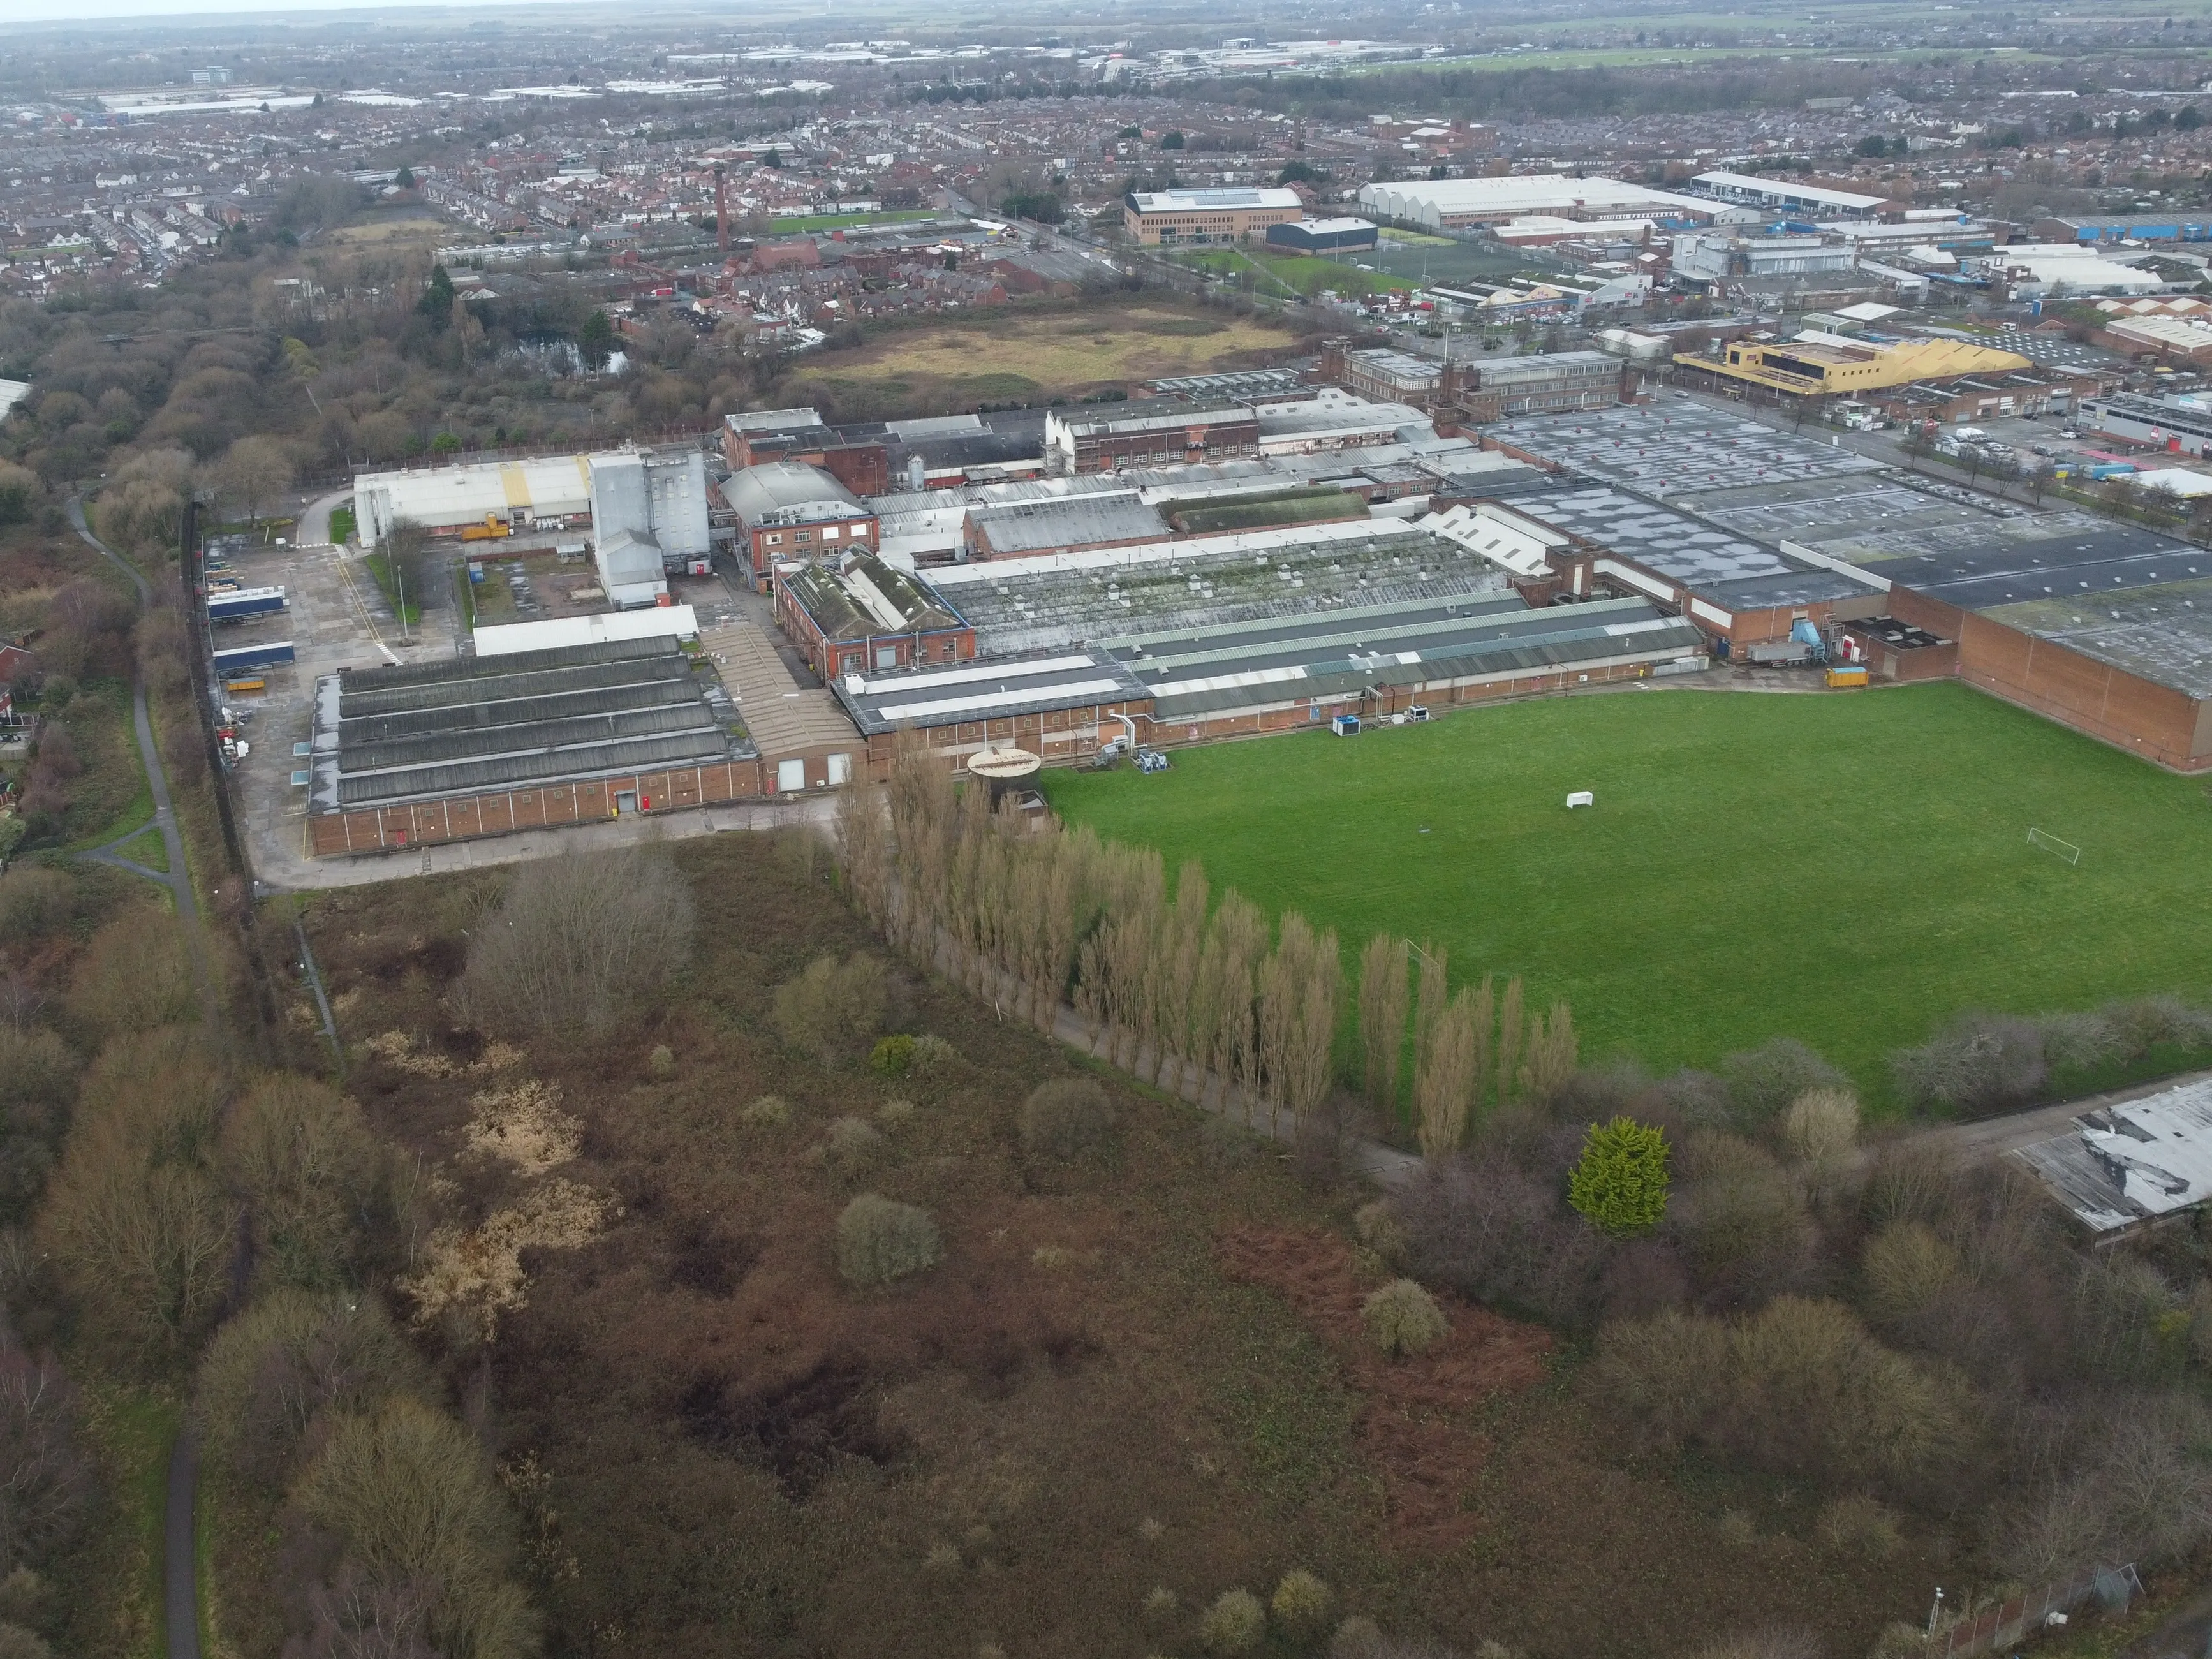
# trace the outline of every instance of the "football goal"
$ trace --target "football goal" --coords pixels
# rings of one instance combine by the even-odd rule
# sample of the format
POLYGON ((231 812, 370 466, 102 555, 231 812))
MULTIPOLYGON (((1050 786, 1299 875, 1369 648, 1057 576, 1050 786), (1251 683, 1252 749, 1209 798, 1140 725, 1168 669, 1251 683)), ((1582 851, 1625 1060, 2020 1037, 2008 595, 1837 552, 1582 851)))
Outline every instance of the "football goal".
POLYGON ((2027 841, 2030 845, 2049 852, 2070 866, 2078 864, 2081 851, 2079 847, 2035 828, 2031 828, 2027 833, 2027 841))

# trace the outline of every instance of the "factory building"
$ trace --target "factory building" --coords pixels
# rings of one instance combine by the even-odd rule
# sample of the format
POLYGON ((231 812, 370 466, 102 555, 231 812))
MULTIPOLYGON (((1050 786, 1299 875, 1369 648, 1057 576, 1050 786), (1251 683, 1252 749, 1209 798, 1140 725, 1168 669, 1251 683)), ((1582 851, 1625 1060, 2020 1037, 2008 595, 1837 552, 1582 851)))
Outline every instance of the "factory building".
POLYGON ((1798 397, 1859 396, 1912 383, 1972 375, 1992 375, 2033 369, 2030 360, 2015 353, 1956 341, 1936 339, 1880 343, 1809 331, 1786 343, 1729 342, 1720 360, 1679 353, 1674 360, 1678 368, 1715 383, 1716 389, 1751 388, 1798 397))
POLYGON ((659 604, 668 597, 668 575, 707 573, 711 568, 711 544, 703 454, 693 447, 672 447, 665 450, 629 450, 592 457, 591 489, 594 556, 609 604, 619 609, 659 604))
POLYGON ((379 851, 742 798, 761 793, 757 754, 718 681, 699 675, 672 636, 485 657, 345 670, 317 682, 310 761, 308 847, 313 855, 379 851))
POLYGON ((857 495, 880 494, 890 486, 890 463, 884 427, 857 429, 826 426, 815 409, 806 407, 726 415, 720 436, 722 451, 732 471, 774 461, 804 463, 821 468, 857 495))
POLYGON ((720 487, 724 501, 737 519, 739 554, 763 592, 769 587, 773 565, 782 560, 803 561, 855 547, 874 548, 878 519, 843 483, 821 468, 796 461, 773 461, 734 471, 720 487))
POLYGON ((1348 338, 1339 337, 1325 341, 1319 374, 1323 380, 1345 387, 1356 394, 1446 414, 1460 425, 1522 415, 1600 408, 1624 402, 1631 392, 1629 375, 1621 359, 1604 352, 1584 350, 1488 358, 1469 356, 1447 362, 1388 347, 1353 349, 1348 338))
POLYGON ((1794 277, 1850 271, 1856 263, 1854 249, 1839 242, 1831 243, 1816 235, 1750 236, 1706 233, 1679 235, 1673 239, 1671 268, 1676 276, 1711 283, 1735 278, 1794 277))
POLYGON ((1158 192, 1127 194, 1124 202, 1125 228, 1139 242, 1151 246, 1229 245, 1305 217, 1304 204, 1296 191, 1286 188, 1222 187, 1170 190, 1158 192))
POLYGON ((970 507, 963 532, 962 558, 988 560, 1125 545, 1158 540, 1169 533, 1165 520, 1133 489, 970 507))
POLYGON ((1323 255, 1372 251, 1378 244, 1378 228, 1372 222, 1355 217, 1308 218, 1270 226, 1265 234, 1267 246, 1298 254, 1323 255))
POLYGON ((584 521, 591 513, 591 459, 580 453, 507 462, 436 466, 356 474, 354 485, 356 521, 362 546, 374 550, 401 522, 420 526, 434 536, 453 536, 491 517, 507 528, 567 526, 584 521))
POLYGON ((1161 398, 1084 409, 1048 410, 1043 437, 1049 471, 1060 474, 1083 474, 1134 465, 1198 461, 1257 453, 1260 436, 1259 419, 1252 405, 1236 400, 1187 400, 1161 398))
POLYGON ((1719 169, 1698 174, 1690 183, 1698 191, 1721 201, 1756 209, 1771 216, 1802 221, 1829 219, 1879 219, 1901 211, 1909 204, 1882 197, 1814 185, 1791 178, 1742 174, 1719 169))
POLYGON ((775 619, 809 664, 825 681, 846 673, 875 672, 972 659, 975 653, 974 629, 927 584, 869 554, 849 551, 835 560, 780 565, 775 569, 775 619))
POLYGON ((1360 208, 1377 218, 1441 229, 1503 224, 1527 216, 1543 216, 1581 222, 1645 216, 1667 226, 1695 226, 1740 216, 1714 201, 1605 178, 1550 173, 1370 184, 1359 191, 1360 208))

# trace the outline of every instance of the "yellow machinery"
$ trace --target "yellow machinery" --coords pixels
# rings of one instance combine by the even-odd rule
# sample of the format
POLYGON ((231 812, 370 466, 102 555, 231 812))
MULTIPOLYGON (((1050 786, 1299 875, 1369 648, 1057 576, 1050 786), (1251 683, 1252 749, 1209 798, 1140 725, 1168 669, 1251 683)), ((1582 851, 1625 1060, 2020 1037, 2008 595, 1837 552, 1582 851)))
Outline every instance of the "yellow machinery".
POLYGON ((488 513, 481 524, 469 524, 461 530, 461 539, 465 542, 504 538, 513 534, 511 526, 497 514, 488 513))

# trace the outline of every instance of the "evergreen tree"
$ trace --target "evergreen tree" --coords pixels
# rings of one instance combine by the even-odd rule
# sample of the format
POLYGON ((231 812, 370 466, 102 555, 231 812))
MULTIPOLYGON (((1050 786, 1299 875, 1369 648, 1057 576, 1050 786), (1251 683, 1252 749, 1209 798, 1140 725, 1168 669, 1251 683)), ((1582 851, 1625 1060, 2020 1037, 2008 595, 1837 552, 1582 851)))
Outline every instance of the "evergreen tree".
POLYGON ((1670 1150, 1661 1130, 1622 1115, 1589 1129, 1581 1158, 1569 1176, 1569 1199, 1572 1206, 1607 1235, 1620 1239, 1650 1233, 1663 1218, 1668 1197, 1670 1150))

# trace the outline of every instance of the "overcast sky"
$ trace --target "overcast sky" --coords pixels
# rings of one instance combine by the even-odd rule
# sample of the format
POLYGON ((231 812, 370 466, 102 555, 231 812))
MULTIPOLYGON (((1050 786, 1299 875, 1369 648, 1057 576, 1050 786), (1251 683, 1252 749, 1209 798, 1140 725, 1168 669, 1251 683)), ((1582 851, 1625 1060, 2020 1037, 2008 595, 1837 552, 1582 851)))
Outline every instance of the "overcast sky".
MULTIPOLYGON (((0 33, 10 24, 54 21, 80 21, 138 17, 224 16, 252 12, 283 12, 287 13, 380 10, 404 5, 450 5, 450 0, 379 0, 367 6, 360 0, 0 0, 0 33)), ((502 3, 502 0, 470 0, 469 9, 502 3)), ((504 0, 504 3, 521 3, 524 0, 504 0)))

